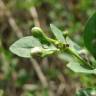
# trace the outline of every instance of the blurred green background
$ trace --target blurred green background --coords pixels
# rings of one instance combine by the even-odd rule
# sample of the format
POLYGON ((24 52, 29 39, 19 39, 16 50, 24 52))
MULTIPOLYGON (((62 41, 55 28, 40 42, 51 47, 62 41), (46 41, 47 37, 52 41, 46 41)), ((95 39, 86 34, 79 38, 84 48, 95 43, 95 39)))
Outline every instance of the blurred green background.
POLYGON ((74 96, 75 92, 81 88, 96 86, 96 76, 94 75, 78 74, 71 71, 65 66, 66 62, 58 57, 53 55, 43 59, 37 57, 36 60, 37 61, 45 79, 46 79, 48 85, 48 89, 44 89, 43 86, 42 81, 38 76, 31 63, 34 63, 27 59, 18 57, 10 52, 9 50, 9 46, 14 42, 20 38, 24 36, 32 35, 31 34, 31 28, 35 26, 38 26, 42 28, 46 34, 52 37, 49 26, 50 26, 50 22, 54 24, 63 31, 68 29, 70 37, 81 46, 84 47, 83 36, 83 32, 84 26, 86 23, 88 19, 88 17, 92 15, 96 9, 96 0, 0 0, 0 91, 0 96, 74 96))

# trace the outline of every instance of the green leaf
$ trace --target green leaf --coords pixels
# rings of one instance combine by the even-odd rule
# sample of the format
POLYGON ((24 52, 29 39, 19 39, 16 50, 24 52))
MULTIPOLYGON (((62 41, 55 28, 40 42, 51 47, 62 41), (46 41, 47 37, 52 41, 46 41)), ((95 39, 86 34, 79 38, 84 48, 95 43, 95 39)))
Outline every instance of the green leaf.
POLYGON ((82 89, 78 91, 77 91, 75 96, 96 96, 96 88, 85 88, 83 89, 82 89))
POLYGON ((63 43, 65 43, 65 40, 63 36, 63 32, 57 28, 57 27, 52 24, 50 24, 51 29, 53 33, 57 40, 63 43))
POLYGON ((67 63, 67 67, 71 69, 71 70, 75 72, 82 73, 92 74, 96 74, 96 69, 91 69, 93 70, 89 69, 85 68, 86 67, 80 66, 82 65, 77 62, 71 61, 68 65, 67 63))
POLYGON ((92 15, 91 19, 90 17, 85 27, 84 34, 84 41, 85 45, 90 52, 92 53, 96 60, 96 12, 92 15))
POLYGON ((50 43, 50 45, 44 44, 44 45, 40 43, 38 39, 37 39, 32 36, 28 36, 28 37, 21 38, 21 39, 17 41, 13 44, 12 45, 10 48, 10 51, 18 56, 28 58, 30 58, 32 54, 32 56, 37 55, 38 55, 42 57, 48 56, 52 54, 56 53, 60 50, 58 49, 53 45, 50 43))
POLYGON ((37 39, 32 36, 26 36, 28 37, 24 37, 20 39, 13 44, 11 45, 10 50, 11 52, 21 57, 23 57, 30 58, 31 56, 31 49, 36 46, 41 46, 41 44, 37 39))
POLYGON ((65 52, 64 53, 58 54, 58 56, 62 61, 63 59, 65 63, 65 61, 68 62, 72 61, 72 59, 74 59, 71 55, 65 52))

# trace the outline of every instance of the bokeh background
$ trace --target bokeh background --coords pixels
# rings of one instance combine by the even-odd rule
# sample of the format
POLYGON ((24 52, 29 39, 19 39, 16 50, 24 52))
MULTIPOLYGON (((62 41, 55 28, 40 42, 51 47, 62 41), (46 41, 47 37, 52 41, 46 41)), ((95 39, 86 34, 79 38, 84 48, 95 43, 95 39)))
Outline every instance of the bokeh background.
POLYGON ((96 77, 95 75, 91 75, 76 73, 72 72, 71 70, 66 67, 66 63, 63 59, 63 55, 62 58, 53 55, 46 58, 42 59, 38 57, 33 61, 29 61, 31 60, 25 58, 21 58, 13 54, 9 51, 9 46, 15 42, 17 40, 22 37, 31 35, 31 28, 35 26, 38 26, 42 28, 46 34, 52 37, 51 31, 49 25, 50 27, 50 23, 54 24, 63 31, 68 29, 69 33, 69 36, 83 48, 84 47, 83 36, 83 30, 86 23, 88 19, 88 17, 92 15, 96 9, 96 0, 0 0, 0 96, 74 96, 75 92, 79 90, 81 88, 96 86, 96 77), (45 90, 44 86, 49 86, 45 90), (34 64, 32 63, 36 63, 37 66, 33 66, 34 64), (37 72, 36 70, 37 67, 37 72))

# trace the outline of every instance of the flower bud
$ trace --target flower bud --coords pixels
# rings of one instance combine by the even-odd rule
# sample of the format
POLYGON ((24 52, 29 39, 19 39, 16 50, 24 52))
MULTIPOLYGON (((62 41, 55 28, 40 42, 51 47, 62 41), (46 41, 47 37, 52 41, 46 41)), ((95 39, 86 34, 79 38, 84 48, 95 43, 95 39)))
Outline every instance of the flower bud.
POLYGON ((43 36, 44 36, 43 31, 42 29, 38 27, 34 27, 33 29, 32 27, 32 34, 34 37, 43 36))
POLYGON ((33 29, 32 27, 32 34, 35 38, 39 39, 39 41, 43 44, 50 44, 50 43, 47 36, 45 35, 42 29, 38 27, 34 27, 33 29))

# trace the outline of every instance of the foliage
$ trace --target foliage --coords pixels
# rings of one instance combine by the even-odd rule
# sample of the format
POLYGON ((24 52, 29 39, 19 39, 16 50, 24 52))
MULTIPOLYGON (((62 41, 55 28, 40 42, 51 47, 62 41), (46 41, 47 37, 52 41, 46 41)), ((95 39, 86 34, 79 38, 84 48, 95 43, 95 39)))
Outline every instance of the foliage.
POLYGON ((96 7, 96 0, 0 0, 0 96, 4 95, 5 96, 49 96, 47 95, 56 96, 54 95, 61 96, 72 96, 76 90, 76 95, 85 96, 90 94, 95 92, 96 78, 95 79, 96 69, 96 54, 95 47, 96 49, 95 38, 95 27, 96 23, 95 16, 96 18, 96 13, 94 13, 96 10, 95 5, 96 7), (44 89, 42 85, 43 85, 42 80, 42 75, 39 79, 39 76, 33 65, 35 63, 31 60, 31 57, 35 58, 35 61, 37 61, 39 67, 44 76, 47 80, 48 86, 48 90, 44 89), (14 54, 9 51, 9 47, 12 43, 10 49, 14 54), (42 28, 33 27, 38 25, 42 28), (54 23, 49 27, 50 23, 54 23), (87 20, 90 15, 89 21, 87 20), (12 44, 15 40, 16 42, 12 44), (86 20, 87 24, 85 25, 86 20))
POLYGON ((96 89, 94 88, 85 88, 87 89, 82 89, 76 93, 76 96, 95 96, 96 94, 96 89))
POLYGON ((85 45, 90 52, 92 53, 95 58, 96 58, 96 49, 95 51, 96 47, 96 13, 94 13, 94 14, 88 21, 85 28, 84 33, 84 39, 85 45))
MULTIPOLYGON (((58 54, 62 52, 66 52, 66 53, 71 55, 75 57, 76 57, 76 59, 72 59, 71 62, 70 60, 68 65, 67 63, 67 67, 74 71, 75 72, 87 73, 92 74, 96 74, 96 67, 95 67, 90 63, 95 63, 93 62, 89 63, 87 60, 87 62, 79 55, 79 51, 81 51, 80 48, 78 52, 78 48, 75 47, 77 46, 72 46, 72 44, 75 44, 71 39, 67 40, 66 33, 65 34, 55 26, 52 23, 50 26, 53 33, 55 37, 55 39, 50 38, 46 36, 40 28, 36 27, 32 29, 32 35, 34 36, 31 36, 25 37, 21 39, 16 42, 10 47, 10 51, 14 53, 19 56, 23 57, 27 57, 32 58, 30 57, 36 54, 39 54, 39 56, 44 57, 44 56, 48 56, 55 53, 55 54, 57 53, 58 54), (70 40, 73 43, 69 43, 70 40)), ((93 55, 95 57, 96 52, 95 47, 96 49, 95 42, 93 45, 93 43, 95 39, 95 37, 94 37, 96 34, 95 35, 96 30, 95 25, 96 27, 96 13, 94 13, 87 23, 84 31, 84 37, 85 45, 88 49, 93 55)), ((91 94, 91 91, 85 90, 82 91, 81 90, 79 94, 78 92, 76 96, 88 96, 86 95, 91 94)), ((65 55, 64 53, 63 55, 65 55)))

